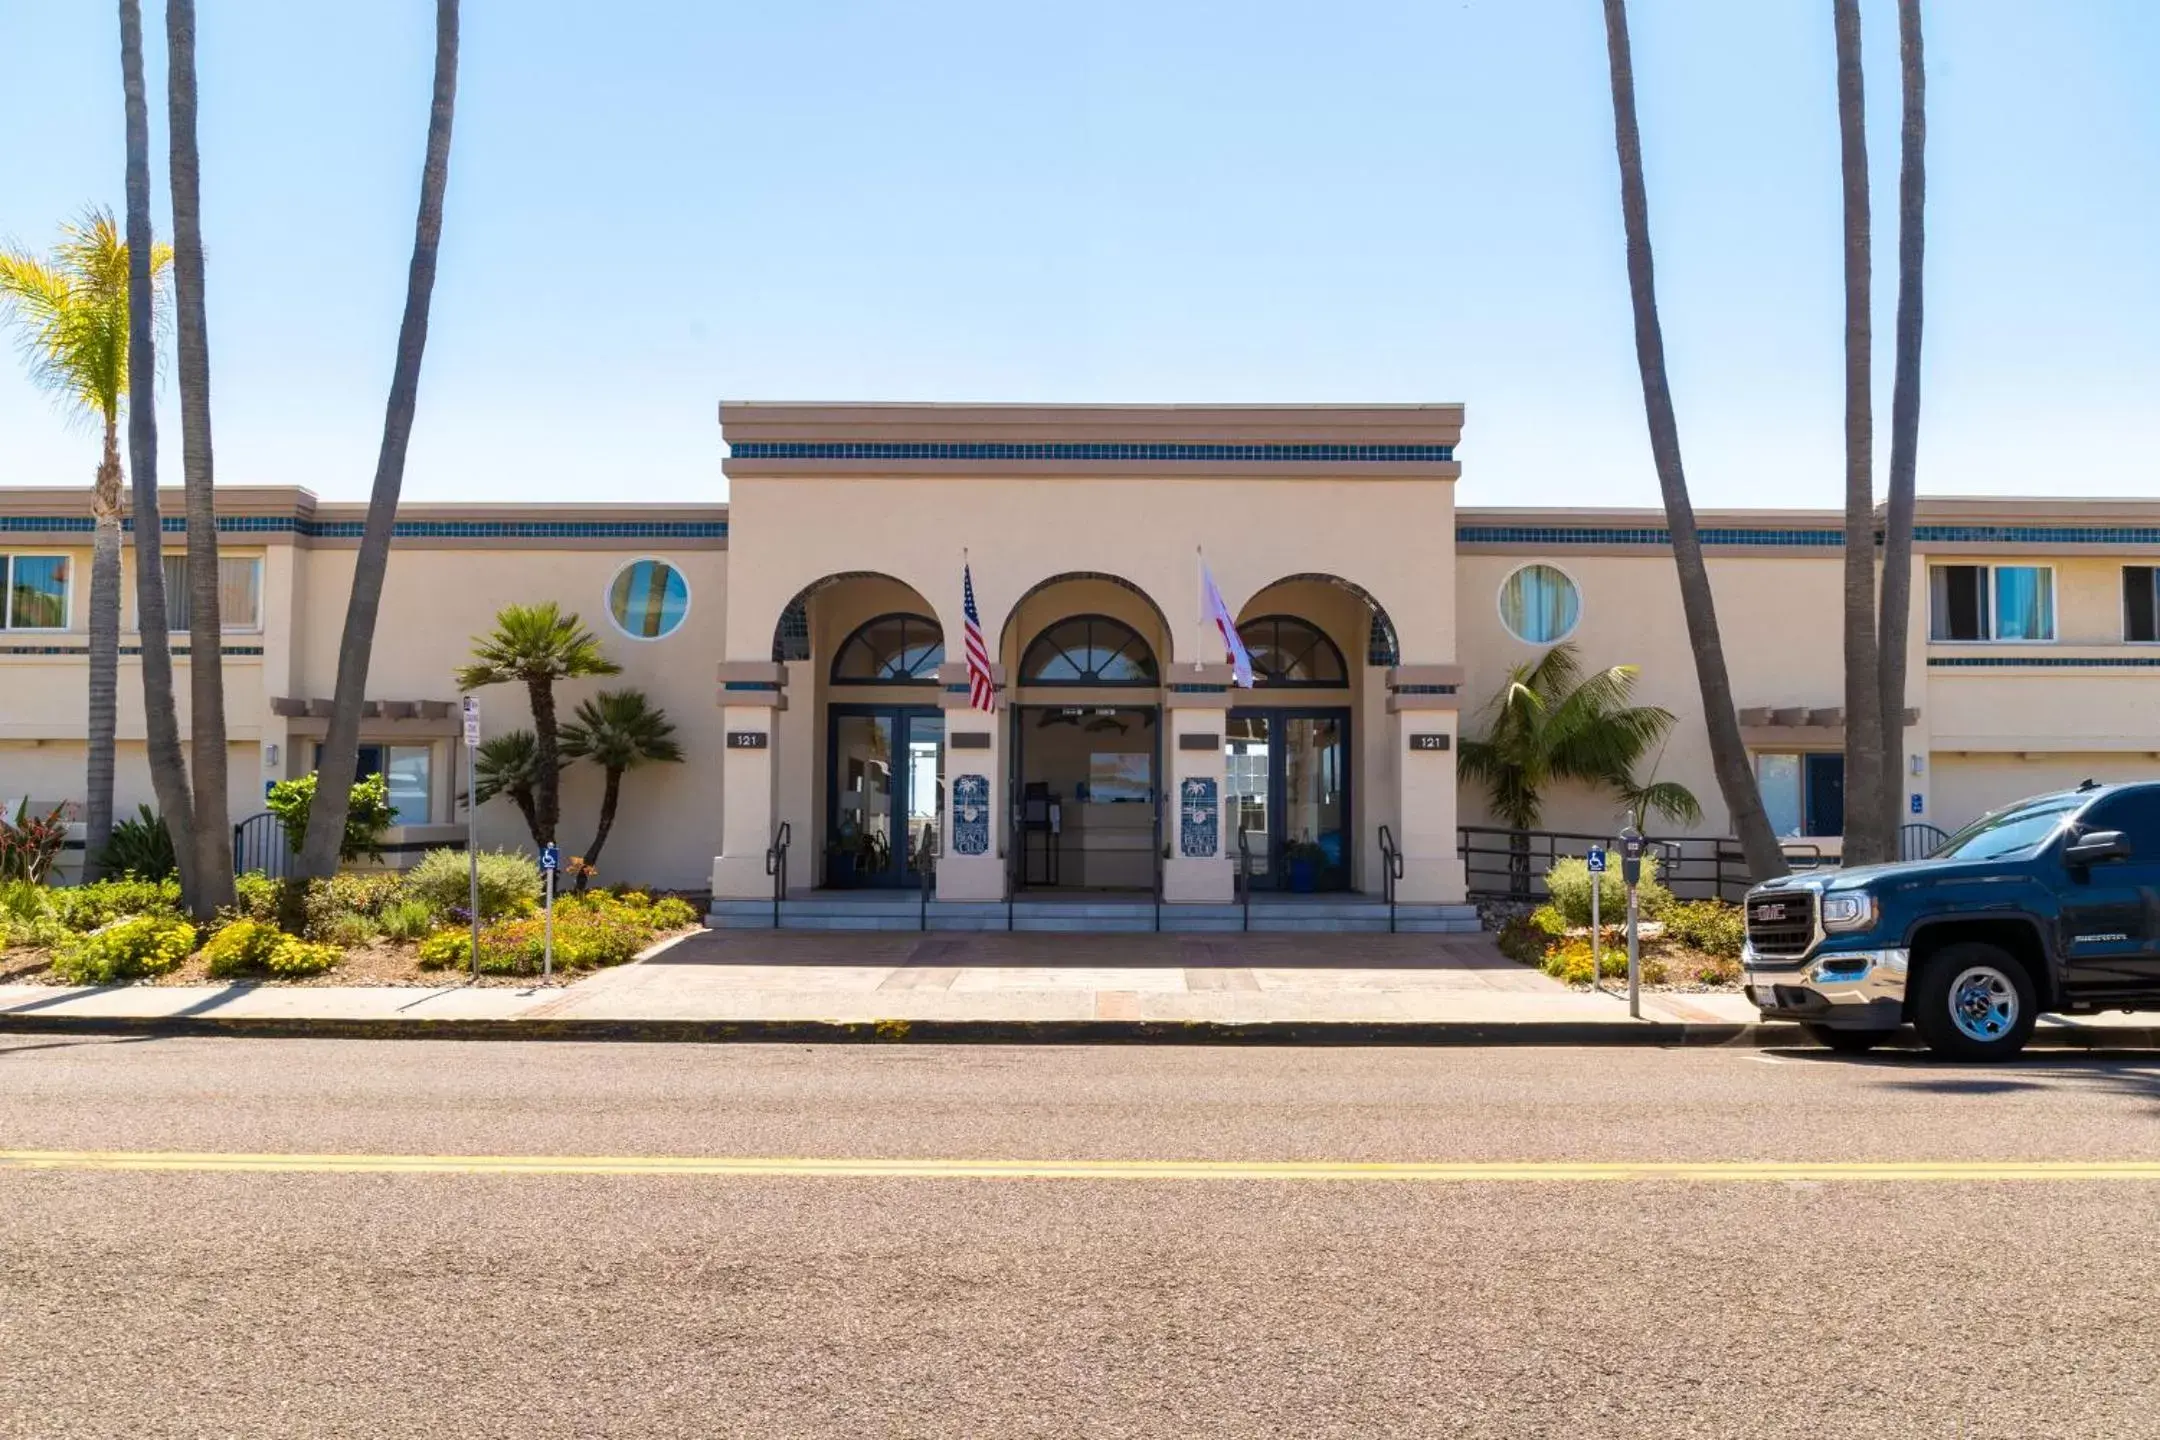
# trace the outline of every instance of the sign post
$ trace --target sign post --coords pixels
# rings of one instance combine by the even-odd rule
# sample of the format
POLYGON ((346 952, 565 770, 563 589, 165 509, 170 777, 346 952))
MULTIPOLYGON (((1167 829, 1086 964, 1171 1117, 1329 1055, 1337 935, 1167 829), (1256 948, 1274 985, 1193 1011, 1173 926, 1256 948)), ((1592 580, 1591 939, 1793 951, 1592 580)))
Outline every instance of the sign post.
POLYGON ((1628 993, 1631 1018, 1640 1018, 1640 977, 1638 923, 1638 891, 1645 838, 1634 826, 1630 825, 1621 832, 1622 858, 1622 872, 1627 892, 1626 932, 1628 960, 1628 993))
POLYGON ((464 743, 468 761, 468 831, 469 897, 471 934, 470 976, 477 982, 480 945, 480 911, 477 869, 477 752, 480 741, 480 708, 476 697, 468 695, 463 698, 462 713, 464 743))
POLYGON ((1606 852, 1602 845, 1593 845, 1587 850, 1586 863, 1591 880, 1590 891, 1590 911, 1593 955, 1592 984, 1593 991, 1602 992, 1601 974, 1602 964, 1602 935, 1600 915, 1600 894, 1603 876, 1607 871, 1606 852))
POLYGON ((544 958, 543 979, 552 977, 553 928, 552 907, 561 860, 559 847, 551 841, 541 849, 540 864, 544 879, 544 958))

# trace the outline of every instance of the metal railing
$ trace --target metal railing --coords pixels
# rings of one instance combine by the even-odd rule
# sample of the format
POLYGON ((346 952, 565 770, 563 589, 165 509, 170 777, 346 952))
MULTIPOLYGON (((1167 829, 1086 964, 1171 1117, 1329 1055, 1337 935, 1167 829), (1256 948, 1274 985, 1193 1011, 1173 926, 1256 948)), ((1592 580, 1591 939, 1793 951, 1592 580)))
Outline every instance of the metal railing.
POLYGON ((1396 887, 1404 872, 1403 856, 1393 838, 1390 826, 1383 824, 1378 827, 1378 840, 1381 856, 1383 893, 1389 914, 1389 933, 1397 933, 1397 904, 1396 887))
POLYGON ((290 877, 294 858, 280 818, 271 812, 262 812, 233 826, 233 862, 236 875, 260 871, 272 880, 290 877))
POLYGON ((1241 928, 1245 931, 1250 931, 1251 894, 1252 884, 1251 862, 1252 856, 1247 832, 1241 825, 1236 832, 1238 853, 1237 888, 1242 908, 1241 928))
POLYGON ((1922 822, 1904 824, 1899 831, 1899 859, 1907 861, 1927 858, 1949 838, 1949 833, 1941 827, 1922 822))
POLYGON ((934 883, 936 856, 936 835, 934 826, 925 826, 921 839, 913 858, 919 880, 919 929, 927 933, 927 909, 934 883))
MULTIPOLYGON (((1468 899, 1539 903, 1549 898, 1544 877, 1556 859, 1582 856, 1591 845, 1617 847, 1612 836, 1578 832, 1528 831, 1486 826, 1466 826, 1458 828, 1458 852, 1465 864, 1468 899)), ((1729 837, 1696 836, 1648 839, 1645 847, 1656 857, 1658 882, 1680 898, 1713 898, 1737 903, 1755 879, 1737 842, 1729 837)), ((1817 845, 1794 842, 1783 847, 1791 869, 1816 869, 1828 862, 1817 845)))
POLYGON ((791 842, 791 824, 783 821, 776 830, 773 842, 766 852, 765 865, 767 875, 773 877, 772 916, 775 931, 781 928, 782 905, 787 892, 788 852, 791 842))

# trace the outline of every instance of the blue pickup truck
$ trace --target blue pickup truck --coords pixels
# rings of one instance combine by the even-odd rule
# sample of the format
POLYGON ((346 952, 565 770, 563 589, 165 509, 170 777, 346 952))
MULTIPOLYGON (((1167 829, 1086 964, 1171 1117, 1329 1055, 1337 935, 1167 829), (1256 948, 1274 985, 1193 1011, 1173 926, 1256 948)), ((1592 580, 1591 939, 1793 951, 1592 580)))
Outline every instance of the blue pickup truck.
POLYGON ((1951 837, 1925 860, 1783 877, 1751 888, 1745 902, 1744 984, 1766 1018, 1797 1020, 1818 1041, 1839 1051, 1863 1052, 1910 1022, 1932 1052, 1961 1060, 1991 1060, 2015 1055, 2025 1044, 2039 1014, 2160 1007, 2160 783, 2102 785, 2089 781, 2075 790, 2035 797, 1988 815, 1951 837))

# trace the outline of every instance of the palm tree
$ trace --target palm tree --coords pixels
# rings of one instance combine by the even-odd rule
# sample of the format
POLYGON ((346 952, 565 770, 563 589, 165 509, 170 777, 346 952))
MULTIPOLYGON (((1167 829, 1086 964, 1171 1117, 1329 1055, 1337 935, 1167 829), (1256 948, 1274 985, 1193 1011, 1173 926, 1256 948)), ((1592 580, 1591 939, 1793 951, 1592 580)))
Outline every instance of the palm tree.
POLYGON ((652 705, 644 693, 633 688, 616 691, 603 691, 579 704, 574 721, 562 732, 562 754, 569 760, 588 760, 604 768, 605 787, 595 836, 583 857, 587 864, 579 869, 576 887, 582 893, 614 824, 623 774, 645 763, 680 763, 685 756, 663 709, 652 705))
POLYGON ((131 467, 136 560, 137 624, 144 692, 147 759, 154 792, 174 840, 183 896, 192 909, 199 899, 197 829, 175 708, 162 559, 161 520, 157 480, 157 433, 154 402, 155 356, 152 325, 156 302, 150 213, 149 149, 139 0, 119 0, 125 117, 126 238, 129 260, 129 458, 131 467))
POLYGON ((1844 694, 1846 794, 1859 802, 1846 807, 1843 854, 1847 863, 1861 864, 1883 859, 1884 733, 1877 636, 1875 517, 1873 505, 1871 263, 1871 223, 1864 111, 1864 85, 1858 0, 1833 0, 1843 189, 1845 313, 1845 394, 1844 694))
POLYGON ((475 753, 474 805, 483 804, 501 794, 512 800, 524 818, 537 846, 541 845, 537 811, 539 765, 536 735, 532 730, 521 728, 492 737, 479 744, 475 753))
POLYGON ((560 680, 620 673, 620 667, 605 657, 598 641, 575 614, 563 614, 553 601, 530 606, 510 605, 497 613, 495 631, 474 641, 475 662, 458 668, 455 682, 467 693, 490 685, 520 683, 527 687, 533 721, 536 759, 534 833, 538 845, 553 843, 560 815, 559 778, 562 766, 553 686, 560 680))
MULTIPOLYGON (((78 222, 61 226, 61 241, 46 261, 14 248, 0 252, 0 320, 13 320, 22 331, 23 351, 34 382, 56 393, 65 403, 102 426, 103 445, 90 499, 94 522, 89 624, 89 680, 85 880, 99 879, 112 831, 116 733, 121 580, 122 467, 119 444, 119 414, 128 386, 128 253, 111 210, 92 206, 78 222)), ((171 261, 170 246, 152 248, 150 267, 154 299, 161 297, 161 275, 171 261)))
MULTIPOLYGON (((357 765, 360 721, 379 609, 412 427, 436 270, 456 92, 459 28, 458 0, 438 0, 435 69, 414 247, 408 273, 408 287, 372 493, 357 558, 341 643, 332 712, 324 742, 322 769, 342 775, 357 765)), ((335 869, 345 810, 344 794, 335 787, 313 815, 297 869, 302 876, 327 876, 335 869)))
POLYGON ((1604 0, 1627 261, 1638 360, 1653 457, 1663 497, 1685 619, 1695 659, 1713 765, 1721 793, 1752 874, 1759 879, 1785 874, 1788 867, 1766 814, 1740 731, 1710 585, 1684 470, 1666 366, 1658 312, 1625 0, 1604 0))
POLYGON ((191 908, 203 920, 235 903, 227 778, 227 728, 225 724, 219 577, 202 236, 193 0, 167 0, 169 144, 177 331, 177 381, 181 408, 190 621, 191 746, 194 806, 192 843, 196 854, 196 889, 191 908))
POLYGON ((1899 0, 1902 104, 1898 285, 1888 493, 1883 554, 1884 568, 1878 650, 1883 739, 1883 767, 1881 837, 1886 857, 1902 823, 1901 796, 1904 762, 1904 720, 1920 398, 1925 198, 1925 73, 1919 0, 1899 0))

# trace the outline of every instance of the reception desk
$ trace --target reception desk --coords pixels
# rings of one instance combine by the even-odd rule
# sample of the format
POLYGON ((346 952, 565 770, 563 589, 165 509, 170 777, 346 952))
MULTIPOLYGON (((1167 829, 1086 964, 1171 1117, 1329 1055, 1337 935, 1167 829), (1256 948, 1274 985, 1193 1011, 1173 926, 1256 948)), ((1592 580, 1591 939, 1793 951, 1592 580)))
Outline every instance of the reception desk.
POLYGON ((1153 806, 1145 803, 1101 803, 1065 801, 1061 807, 1061 832, 1045 838, 1057 848, 1059 888, 1152 890, 1155 882, 1155 822, 1153 806))

